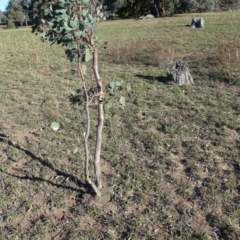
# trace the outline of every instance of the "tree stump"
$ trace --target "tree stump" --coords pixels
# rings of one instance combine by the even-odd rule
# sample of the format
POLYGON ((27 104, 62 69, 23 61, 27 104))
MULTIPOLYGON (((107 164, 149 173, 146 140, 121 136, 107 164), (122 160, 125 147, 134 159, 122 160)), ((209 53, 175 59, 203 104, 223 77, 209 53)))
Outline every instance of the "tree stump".
POLYGON ((193 28, 203 28, 204 26, 204 20, 205 19, 201 18, 197 20, 196 17, 192 17, 192 21, 190 27, 193 28))
POLYGON ((186 84, 194 84, 193 78, 192 77, 189 71, 188 64, 184 61, 174 61, 170 63, 167 68, 167 76, 168 80, 173 80, 174 82, 175 83, 180 86, 186 84))

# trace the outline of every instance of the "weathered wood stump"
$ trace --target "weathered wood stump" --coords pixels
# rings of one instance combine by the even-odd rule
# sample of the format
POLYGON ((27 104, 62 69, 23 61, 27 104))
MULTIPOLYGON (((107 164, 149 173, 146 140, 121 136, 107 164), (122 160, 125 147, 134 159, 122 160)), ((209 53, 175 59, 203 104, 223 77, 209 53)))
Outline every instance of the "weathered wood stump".
POLYGON ((193 78, 192 77, 189 71, 188 64, 184 61, 172 61, 167 67, 167 76, 168 80, 173 80, 174 82, 175 83, 180 86, 186 84, 194 84, 193 78))
POLYGON ((196 17, 192 17, 192 21, 190 27, 193 28, 203 28, 204 26, 204 20, 205 19, 201 18, 197 20, 196 17))

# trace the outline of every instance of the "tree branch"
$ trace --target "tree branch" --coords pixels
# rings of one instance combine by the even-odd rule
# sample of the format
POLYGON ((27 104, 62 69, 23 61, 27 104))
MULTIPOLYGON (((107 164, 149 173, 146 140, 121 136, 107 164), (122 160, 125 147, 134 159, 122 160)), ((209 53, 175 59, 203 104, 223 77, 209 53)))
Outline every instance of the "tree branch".
POLYGON ((84 75, 82 71, 81 64, 82 63, 78 62, 78 70, 82 80, 83 86, 84 91, 86 99, 85 106, 86 117, 87 125, 86 132, 84 137, 85 153, 85 178, 88 183, 89 184, 91 185, 97 196, 101 196, 101 194, 97 187, 96 186, 91 180, 89 176, 89 152, 88 141, 90 129, 90 123, 89 104, 89 98, 86 86, 85 81, 84 75))
MULTIPOLYGON (((101 79, 99 74, 98 67, 98 56, 97 47, 95 46, 93 54, 93 70, 98 89, 98 123, 96 137, 96 142, 94 158, 94 162, 96 181, 97 186, 100 190, 102 188, 101 177, 100 157, 102 140, 102 133, 104 120, 103 101, 104 96, 103 95, 103 88, 101 79)), ((94 41, 92 37, 91 41, 91 45, 94 46, 94 41)))

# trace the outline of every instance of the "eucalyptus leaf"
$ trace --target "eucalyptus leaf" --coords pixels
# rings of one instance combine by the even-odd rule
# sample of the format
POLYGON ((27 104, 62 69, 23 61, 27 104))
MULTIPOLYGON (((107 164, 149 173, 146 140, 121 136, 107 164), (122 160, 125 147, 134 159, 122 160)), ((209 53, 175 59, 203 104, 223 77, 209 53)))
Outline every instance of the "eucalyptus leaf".
POLYGON ((60 124, 57 122, 52 122, 51 124, 51 128, 55 131, 56 131, 60 128, 60 124))
POLYGON ((46 33, 44 32, 40 34, 41 39, 42 38, 45 38, 46 37, 46 33))
POLYGON ((51 12, 52 11, 48 8, 44 10, 44 14, 47 15, 49 15, 51 12))
POLYGON ((66 23, 68 21, 69 17, 68 15, 64 13, 63 15, 62 13, 60 17, 62 18, 62 21, 63 19, 66 23))
POLYGON ((64 8, 65 4, 66 3, 59 2, 59 4, 58 5, 62 8, 64 8))
POLYGON ((92 58, 92 56, 89 49, 86 49, 85 54, 85 62, 87 62, 91 60, 92 58))
POLYGON ((64 29, 68 31, 70 31, 74 29, 68 26, 67 22, 65 22, 63 26, 64 29))
POLYGON ((71 27, 75 29, 78 28, 78 22, 76 21, 70 20, 69 24, 71 27))
POLYGON ((85 38, 87 34, 86 35, 85 29, 82 33, 82 37, 84 37, 85 38))
POLYGON ((85 29, 90 29, 91 27, 91 23, 89 22, 84 22, 84 25, 85 29))
POLYGON ((66 9, 59 9, 54 11, 57 13, 66 13, 66 9))
POLYGON ((130 92, 131 91, 131 87, 129 83, 126 87, 127 92, 130 92))
POLYGON ((116 85, 114 81, 113 81, 109 83, 110 88, 113 89, 116 85))
POLYGON ((86 65, 82 65, 82 70, 85 75, 87 71, 87 66, 86 65))
MULTIPOLYGON (((91 21, 91 24, 94 24, 97 20, 96 16, 95 18, 94 16, 91 21)), ((96 29, 94 29, 95 34, 97 32, 97 28, 95 25, 94 28, 96 28, 96 29)))
POLYGON ((119 101, 124 107, 125 105, 125 97, 121 96, 119 101))
POLYGON ((104 112, 107 114, 112 107, 112 102, 109 100, 104 106, 104 112))
POLYGON ((109 92, 110 97, 111 96, 114 96, 115 94, 114 90, 112 88, 109 92))
POLYGON ((81 0, 82 4, 88 4, 89 2, 89 0, 81 0))
POLYGON ((79 30, 80 31, 75 31, 74 33, 76 37, 81 37, 83 32, 79 30))
POLYGON ((93 16, 90 14, 88 14, 88 19, 91 20, 93 19, 93 16))
MULTIPOLYGON (((78 45, 75 43, 70 43, 68 46, 69 49, 74 50, 78 48, 78 45)), ((70 40, 72 37, 71 35, 71 37, 70 40)))
POLYGON ((117 81, 115 83, 116 86, 121 86, 121 82, 117 81))
POLYGON ((82 14, 85 18, 86 17, 88 13, 88 9, 84 9, 82 10, 82 14))
POLYGON ((74 155, 75 154, 78 152, 79 148, 77 146, 73 151, 74 155))

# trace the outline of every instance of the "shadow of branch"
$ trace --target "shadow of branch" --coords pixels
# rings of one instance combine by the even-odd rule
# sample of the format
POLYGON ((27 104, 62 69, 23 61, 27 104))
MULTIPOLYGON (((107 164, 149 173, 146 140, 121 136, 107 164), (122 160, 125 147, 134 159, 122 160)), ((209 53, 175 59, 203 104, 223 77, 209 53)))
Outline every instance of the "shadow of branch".
POLYGON ((86 183, 84 183, 72 175, 57 169, 52 165, 49 161, 35 155, 34 153, 27 149, 21 146, 17 143, 10 140, 6 137, 2 135, 0 135, 0 142, 4 142, 13 147, 23 152, 34 160, 35 160, 41 163, 42 165, 47 167, 53 171, 59 176, 62 176, 72 182, 78 185, 79 188, 75 188, 73 187, 55 183, 40 177, 30 176, 26 175, 24 176, 20 176, 8 173, 0 169, 0 171, 12 177, 14 177, 25 180, 38 181, 46 182, 46 183, 50 184, 59 188, 62 188, 80 192, 80 194, 87 194, 95 195, 90 185, 86 183))
POLYGON ((69 186, 64 185, 55 183, 49 180, 39 177, 24 175, 26 176, 21 176, 13 174, 11 174, 1 169, 0 168, 0 172, 1 172, 9 176, 17 178, 23 180, 29 180, 33 181, 46 182, 46 183, 59 188, 62 188, 78 192, 80 191, 83 194, 87 192, 82 190, 83 189, 76 188, 69 186))

